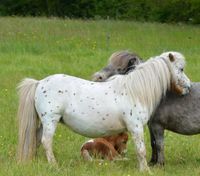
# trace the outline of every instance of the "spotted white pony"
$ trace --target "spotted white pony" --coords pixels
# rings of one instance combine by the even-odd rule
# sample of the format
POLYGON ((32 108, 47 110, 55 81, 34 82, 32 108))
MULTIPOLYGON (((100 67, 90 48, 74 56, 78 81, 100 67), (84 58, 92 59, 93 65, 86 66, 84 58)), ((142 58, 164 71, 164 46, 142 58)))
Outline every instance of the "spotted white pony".
POLYGON ((177 52, 167 52, 155 57, 140 65, 133 71, 126 75, 121 75, 115 76, 106 82, 101 83, 88 81, 75 77, 62 74, 53 75, 39 81, 32 79, 26 79, 21 82, 19 86, 19 97, 20 95, 18 116, 19 124, 19 136, 18 157, 19 161, 25 161, 33 158, 36 151, 36 142, 39 137, 37 134, 38 122, 40 122, 43 128, 42 137, 42 143, 46 152, 46 155, 49 163, 56 163, 52 148, 53 136, 59 121, 63 122, 71 129, 75 132, 88 137, 94 137, 107 136, 123 132, 128 130, 131 134, 136 146, 136 149, 139 162, 140 170, 149 170, 146 160, 146 154, 143 131, 143 127, 147 122, 162 98, 168 90, 173 90, 182 95, 188 93, 190 86, 189 80, 183 71, 185 63, 183 55, 177 52))

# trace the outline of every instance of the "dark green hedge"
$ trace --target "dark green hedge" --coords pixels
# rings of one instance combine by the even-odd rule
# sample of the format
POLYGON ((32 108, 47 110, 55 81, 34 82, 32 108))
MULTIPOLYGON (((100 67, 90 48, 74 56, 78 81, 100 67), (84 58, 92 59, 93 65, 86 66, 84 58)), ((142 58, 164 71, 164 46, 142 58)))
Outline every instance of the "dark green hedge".
POLYGON ((147 21, 170 22, 183 22, 195 24, 200 24, 200 0, 0 0, 0 15, 4 15, 37 16, 53 16, 75 18, 107 18, 107 16, 114 19, 136 20, 143 21, 147 21))

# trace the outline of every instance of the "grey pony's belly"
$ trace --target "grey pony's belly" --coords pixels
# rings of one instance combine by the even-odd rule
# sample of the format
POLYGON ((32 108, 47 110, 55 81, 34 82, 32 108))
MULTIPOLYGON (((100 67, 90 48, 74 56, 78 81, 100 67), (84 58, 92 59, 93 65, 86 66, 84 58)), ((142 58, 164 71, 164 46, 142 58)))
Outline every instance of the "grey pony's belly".
POLYGON ((167 129, 174 132, 187 135, 191 135, 200 133, 200 82, 196 82, 198 83, 192 83, 192 87, 189 94, 188 94, 184 96, 180 96, 173 93, 168 93, 156 110, 154 116, 152 116, 151 121, 152 123, 156 123, 161 125, 165 129, 167 129))

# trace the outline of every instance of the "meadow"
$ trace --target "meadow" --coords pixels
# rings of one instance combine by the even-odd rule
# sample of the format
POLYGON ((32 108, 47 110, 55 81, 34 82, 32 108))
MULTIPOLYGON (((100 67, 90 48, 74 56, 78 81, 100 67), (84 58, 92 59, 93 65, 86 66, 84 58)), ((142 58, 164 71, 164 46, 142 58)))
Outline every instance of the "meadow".
MULTIPOLYGON (((148 175, 144 173, 139 173, 138 169, 137 160, 132 139, 128 143, 128 150, 127 157, 131 159, 128 161, 105 162, 101 163, 99 162, 87 163, 80 158, 80 148, 82 144, 87 138, 74 133, 63 125, 59 124, 54 139, 54 152, 58 162, 58 167, 52 167, 47 163, 44 151, 42 147, 40 147, 36 158, 31 162, 21 165, 17 164, 16 159, 17 133, 18 135, 16 112, 17 114, 18 100, 16 89, 17 84, 25 77, 29 77, 37 79, 41 79, 49 75, 57 73, 63 73, 76 76, 87 79, 91 79, 92 74, 107 64, 108 57, 114 52, 120 50, 127 50, 135 52, 145 59, 153 56, 158 55, 164 51, 173 50, 181 52, 185 55, 187 63, 186 72, 189 77, 192 81, 200 81, 200 27, 180 24, 173 25, 167 24, 147 23, 104 20, 96 21, 88 21, 51 18, 39 18, 1 17, 0 20, 0 175, 15 176, 27 175, 32 176, 36 175, 41 176, 45 175, 52 176, 57 175, 62 176, 92 176, 96 175, 105 176, 123 176, 148 175)), ((165 134, 165 167, 150 167, 154 175, 200 175, 200 135, 192 136, 185 136, 166 131, 165 134)), ((147 151, 147 158, 149 161, 151 150, 148 130, 146 127, 145 132, 145 140, 147 151)))

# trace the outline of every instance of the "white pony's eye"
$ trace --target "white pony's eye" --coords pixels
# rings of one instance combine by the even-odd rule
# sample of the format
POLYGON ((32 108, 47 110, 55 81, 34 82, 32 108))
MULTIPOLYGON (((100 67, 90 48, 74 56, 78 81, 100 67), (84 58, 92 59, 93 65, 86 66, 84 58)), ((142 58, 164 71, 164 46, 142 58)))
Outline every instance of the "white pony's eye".
POLYGON ((179 70, 182 72, 185 70, 182 68, 179 70))

